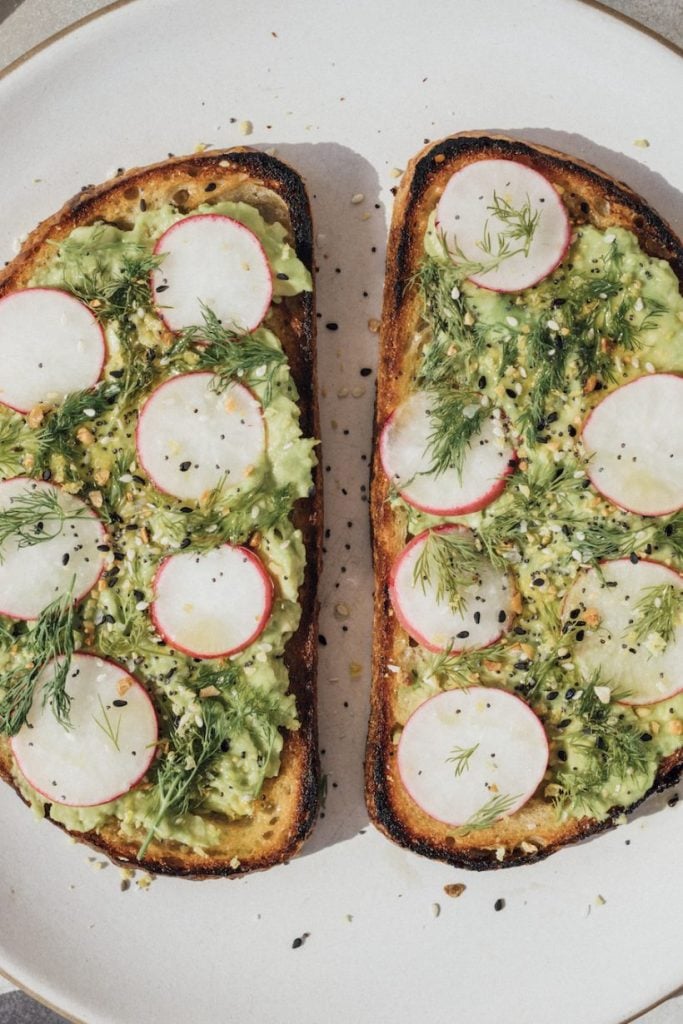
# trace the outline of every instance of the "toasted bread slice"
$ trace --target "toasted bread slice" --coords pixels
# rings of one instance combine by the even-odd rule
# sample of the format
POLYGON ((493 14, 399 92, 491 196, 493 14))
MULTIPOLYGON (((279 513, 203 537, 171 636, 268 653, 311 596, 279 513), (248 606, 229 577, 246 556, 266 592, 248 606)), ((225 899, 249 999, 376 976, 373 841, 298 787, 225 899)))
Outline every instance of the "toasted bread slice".
MULTIPOLYGON (((116 862, 156 872, 189 877, 236 876, 285 861, 294 855, 311 830, 317 812, 319 779, 316 713, 317 619, 316 589, 320 563, 322 515, 321 473, 318 463, 309 496, 296 501, 292 515, 293 526, 301 531, 306 557, 304 581, 298 594, 302 613, 298 627, 286 644, 284 659, 300 725, 297 730, 286 730, 278 775, 266 780, 250 814, 234 819, 215 813, 208 816, 219 833, 220 841, 205 851, 171 840, 152 839, 143 857, 137 855, 144 834, 123 836, 114 817, 92 831, 72 833, 116 862)), ((0 273, 0 296, 26 287, 40 268, 50 261, 56 246, 77 228, 101 223, 130 228, 140 210, 153 211, 170 206, 184 214, 205 203, 244 202, 255 208, 268 224, 279 223, 286 229, 286 240, 309 272, 313 270, 313 246, 310 210, 304 183, 294 170, 273 157, 245 147, 172 158, 153 166, 131 169, 102 185, 86 187, 53 216, 39 225, 27 238, 16 258, 0 273)), ((305 291, 272 305, 267 325, 280 338, 299 397, 300 428, 305 439, 319 436, 316 379, 314 294, 305 291)), ((0 774, 17 789, 17 770, 7 738, 0 739, 0 774)), ((50 803, 44 802, 44 815, 50 819, 50 803)))
MULTIPOLYGON (((679 282, 683 279, 683 248, 670 227, 634 191, 586 163, 547 148, 504 137, 467 132, 428 145, 409 163, 396 196, 387 254, 377 392, 371 509, 375 587, 372 696, 365 766, 366 801, 372 820, 388 838, 420 854, 466 868, 487 869, 537 861, 568 844, 614 826, 618 817, 648 795, 676 783, 683 765, 683 749, 678 749, 661 759, 651 786, 628 806, 610 806, 600 816, 576 812, 560 815, 541 784, 536 794, 517 812, 486 827, 469 830, 450 826, 431 817, 411 798, 399 774, 396 747, 406 720, 405 695, 412 683, 405 661, 414 645, 392 609, 389 584, 392 565, 409 538, 406 506, 396 501, 381 462, 378 439, 389 414, 414 390, 420 332, 425 330, 422 301, 416 277, 424 256, 424 242, 430 216, 452 174, 472 162, 488 158, 518 161, 541 173, 560 193, 575 231, 585 224, 601 229, 624 228, 634 234, 644 253, 668 262, 679 282)), ((504 668, 493 666, 494 677, 484 680, 494 685, 512 686, 504 668)))

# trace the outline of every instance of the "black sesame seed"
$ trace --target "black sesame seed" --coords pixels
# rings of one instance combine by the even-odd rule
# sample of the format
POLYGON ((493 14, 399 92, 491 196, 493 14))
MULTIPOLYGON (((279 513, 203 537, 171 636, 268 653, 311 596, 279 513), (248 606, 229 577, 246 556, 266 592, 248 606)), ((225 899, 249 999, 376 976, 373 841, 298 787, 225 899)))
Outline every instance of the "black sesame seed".
POLYGON ((635 565, 639 563, 639 559, 637 555, 633 552, 632 552, 629 557, 631 563, 635 565))
POLYGON ((182 549, 189 547, 191 543, 191 539, 188 537, 186 537, 180 542, 179 547, 182 549))
POLYGON ((329 322, 325 325, 328 330, 333 332, 338 330, 338 324, 335 322, 329 322))
POLYGON ((187 472, 191 467, 191 461, 187 460, 179 463, 179 468, 181 472, 187 472))
POLYGON ((113 702, 113 706, 119 708, 127 706, 127 701, 120 699, 115 699, 113 702))
POLYGON ((369 367, 364 367, 360 369, 360 374, 363 378, 364 377, 370 376, 372 373, 372 369, 369 367))
POLYGON ((62 557, 62 565, 66 566, 69 563, 70 557, 69 553, 64 553, 62 557))
POLYGON ((563 749, 559 749, 557 752, 557 756, 560 761, 562 762, 566 762, 568 758, 567 752, 563 749))
POLYGON ((326 637, 322 634, 319 634, 319 635, 318 639, 321 646, 325 646, 327 645, 327 641, 326 637))
POLYGON ((205 187, 204 191, 207 192, 212 192, 216 190, 217 186, 218 185, 214 182, 209 182, 205 187))
POLYGON ((494 910, 497 912, 501 911, 506 907, 506 902, 504 898, 500 898, 495 901, 494 906, 494 910))
POLYGON ((289 280, 289 275, 283 272, 277 272, 276 276, 278 280, 289 280))
POLYGON ((459 632, 456 635, 458 639, 464 639, 468 638, 470 634, 468 630, 463 630, 459 632))
POLYGON ((549 701, 553 701, 558 697, 559 693, 557 690, 551 690, 553 691, 549 691, 546 695, 546 699, 549 701))
POLYGON ((501 623, 505 622, 507 615, 505 611, 504 610, 500 610, 498 614, 498 622, 501 623))

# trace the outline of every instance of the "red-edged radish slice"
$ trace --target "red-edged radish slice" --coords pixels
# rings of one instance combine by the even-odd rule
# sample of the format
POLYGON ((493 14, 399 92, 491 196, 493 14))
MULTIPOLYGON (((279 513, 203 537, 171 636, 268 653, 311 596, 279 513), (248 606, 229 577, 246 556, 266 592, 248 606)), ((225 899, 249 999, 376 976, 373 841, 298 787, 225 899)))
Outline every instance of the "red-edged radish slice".
POLYGON ((102 328, 88 307, 68 292, 50 288, 30 288, 5 295, 0 301, 0 403, 25 414, 40 402, 59 403, 70 393, 93 387, 100 377, 106 356, 106 346, 102 328))
POLYGON ((590 413, 583 427, 582 438, 585 451, 590 457, 587 472, 592 484, 613 504, 642 516, 663 516, 683 508, 683 377, 667 373, 658 373, 641 377, 618 388, 601 401, 590 413))
POLYGON ((464 458, 461 474, 454 468, 439 474, 430 473, 429 438, 435 428, 430 415, 430 396, 424 392, 416 392, 396 408, 384 425, 380 439, 380 455, 384 472, 406 502, 423 511, 437 515, 462 515, 482 509, 496 499, 505 488, 506 478, 514 467, 514 451, 505 444, 499 420, 491 416, 472 438, 470 447, 464 458))
MULTIPOLYGON (((22 477, 0 482, 0 510, 18 508, 25 502, 45 496, 55 498, 67 517, 60 527, 59 519, 47 516, 42 520, 36 518, 35 524, 42 524, 42 533, 51 538, 30 546, 19 534, 11 534, 0 547, 0 614, 16 619, 33 620, 55 599, 68 592, 73 582, 74 603, 85 596, 96 584, 104 567, 104 556, 97 548, 107 540, 104 527, 92 510, 80 499, 51 484, 22 477)), ((24 531, 29 536, 37 532, 33 524, 24 531)))
POLYGON ((403 728, 398 747, 398 768, 402 782, 413 800, 431 817, 452 826, 460 826, 469 822, 494 799, 498 797, 502 818, 511 815, 532 797, 542 780, 548 764, 548 743, 542 724, 529 706, 516 696, 502 690, 482 687, 472 687, 438 694, 419 706, 403 728))
POLYGON ((426 531, 414 538, 404 549, 395 561, 390 574, 389 593, 395 613, 401 624, 416 641, 432 652, 450 651, 456 653, 470 649, 487 647, 500 638, 510 627, 514 618, 512 608, 515 591, 510 579, 506 574, 495 569, 483 555, 477 560, 475 581, 464 589, 465 606, 463 611, 453 611, 446 600, 437 600, 436 580, 418 580, 416 566, 431 533, 439 534, 457 532, 465 536, 472 535, 466 527, 454 524, 426 531))
POLYGON ((110 802, 127 792, 143 778, 154 757, 158 733, 157 718, 150 698, 138 681, 116 663, 89 654, 77 653, 72 657, 65 689, 71 699, 69 710, 70 728, 57 721, 49 701, 43 703, 44 688, 54 676, 59 660, 48 663, 39 676, 32 706, 26 722, 10 743, 18 766, 32 787, 52 802, 73 806, 92 806, 110 802))
POLYGON ((244 385, 233 383, 220 393, 213 389, 214 375, 206 372, 185 374, 169 379, 152 392, 141 411, 136 432, 136 444, 140 462, 155 486, 161 491, 180 498, 196 500, 225 480, 227 486, 240 485, 249 477, 265 451, 266 437, 261 404, 244 385))
POLYGON ((162 265, 152 273, 151 285, 159 313, 171 332, 202 323, 203 306, 212 310, 225 327, 243 331, 253 331, 265 317, 272 299, 272 278, 270 266, 262 246, 256 235, 242 224, 226 216, 214 214, 200 214, 187 217, 175 223, 157 241, 153 252, 164 256, 162 265))
POLYGON ((622 703, 637 705, 654 703, 666 699, 683 690, 683 625, 677 625, 673 640, 664 647, 659 637, 637 642, 634 633, 638 618, 636 607, 650 587, 669 585, 683 591, 683 576, 658 562, 642 560, 634 564, 628 558, 602 562, 599 569, 592 568, 579 576, 567 593, 563 607, 563 619, 578 624, 573 658, 587 680, 598 669, 615 691, 625 693, 622 703), (592 627, 582 623, 587 612, 587 622, 595 623, 592 627))
POLYGON ((473 162, 452 175, 445 188, 437 206, 436 225, 443 235, 452 259, 456 264, 464 259, 481 265, 482 269, 470 275, 469 279, 482 287, 495 291, 514 292, 530 287, 547 277, 564 257, 569 245, 571 233, 567 212, 556 190, 546 178, 526 165, 510 160, 491 159, 473 162), (533 230, 515 239, 514 234, 527 223, 534 225, 533 230), (501 217, 494 208, 510 212, 510 217, 501 217), (495 259, 502 250, 511 254, 500 260, 495 259))
POLYGON ((162 563, 154 582, 154 600, 150 611, 157 630, 172 647, 194 657, 209 658, 228 656, 246 648, 260 635, 269 619, 273 597, 272 581, 259 558, 247 548, 227 544, 202 554, 188 553, 171 556, 162 563))

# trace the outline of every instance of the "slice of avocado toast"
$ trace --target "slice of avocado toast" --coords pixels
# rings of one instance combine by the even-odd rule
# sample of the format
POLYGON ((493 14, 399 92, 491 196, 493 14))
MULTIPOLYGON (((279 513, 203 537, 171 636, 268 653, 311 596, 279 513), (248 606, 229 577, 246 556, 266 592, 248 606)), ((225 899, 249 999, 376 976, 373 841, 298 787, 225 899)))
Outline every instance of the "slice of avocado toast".
POLYGON ((372 699, 366 762, 366 796, 372 819, 390 838, 422 854, 465 867, 492 868, 530 862, 613 824, 649 794, 677 781, 683 762, 683 314, 683 250, 673 232, 637 195, 594 168, 556 152, 502 137, 467 132, 426 147, 409 165, 397 195, 388 250, 377 398, 372 520, 376 588, 372 699))
POLYGON ((311 829, 317 805, 319 771, 315 709, 317 585, 322 515, 321 481, 315 452, 317 431, 311 213, 302 180, 290 168, 264 153, 240 149, 175 158, 86 189, 32 233, 0 278, 0 342, 5 358, 0 377, 0 489, 0 773, 36 811, 117 860, 155 871, 190 876, 237 875, 291 858, 311 829))

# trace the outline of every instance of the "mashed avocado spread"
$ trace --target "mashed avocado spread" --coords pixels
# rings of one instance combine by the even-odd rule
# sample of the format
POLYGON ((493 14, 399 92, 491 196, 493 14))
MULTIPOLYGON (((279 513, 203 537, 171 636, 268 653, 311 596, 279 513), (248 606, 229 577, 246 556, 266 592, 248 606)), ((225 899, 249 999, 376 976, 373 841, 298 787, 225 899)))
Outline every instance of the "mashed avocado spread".
POLYGON ((463 280, 447 254, 432 213, 425 238, 423 260, 416 280, 424 310, 408 356, 415 388, 449 387, 466 395, 465 417, 494 408, 516 459, 503 494, 480 512, 452 518, 421 513, 393 491, 390 499, 405 528, 406 539, 443 522, 465 523, 474 531, 477 547, 514 577, 520 598, 513 629, 492 647, 451 656, 431 654, 419 643, 404 647, 394 704, 399 729, 418 706, 441 690, 476 683, 511 689, 531 704, 548 732, 550 764, 538 794, 555 804, 560 815, 607 817, 611 809, 633 805, 651 788, 659 763, 683 744, 683 695, 637 707, 617 702, 609 686, 610 666, 605 664, 603 678, 584 678, 573 658, 591 624, 572 612, 567 620, 562 599, 579 573, 607 558, 650 558, 683 570, 683 514, 646 518, 620 510, 589 485, 580 429, 590 410, 613 389, 648 372, 683 372, 683 303, 676 278, 667 262, 646 256, 632 233, 618 228, 602 231, 587 225, 574 226, 572 243, 560 266, 538 285, 516 294, 495 293, 463 280))
MULTIPOLYGON (((139 838, 146 834, 176 840, 197 850, 210 849, 219 839, 215 815, 235 819, 250 814, 265 780, 278 774, 284 729, 297 729, 297 711, 283 658, 285 646, 300 622, 298 591, 303 579, 305 552, 301 534, 290 522, 294 501, 310 494, 315 441, 301 436, 296 390, 278 335, 278 308, 283 298, 311 290, 311 276, 287 241, 283 225, 266 223, 257 209, 244 203, 222 202, 193 211, 227 215, 248 227, 260 239, 273 275, 271 310, 251 337, 274 356, 257 365, 207 364, 209 348, 172 336, 156 313, 149 285, 153 246, 164 230, 184 216, 173 206, 139 213, 130 229, 101 224, 74 229, 36 273, 30 285, 64 288, 88 304, 106 331, 107 359, 99 386, 78 403, 79 396, 69 396, 62 408, 67 422, 52 430, 50 446, 42 443, 59 410, 36 409, 26 418, 0 406, 0 469, 4 478, 20 474, 51 481, 90 503, 107 527, 106 568, 102 579, 75 611, 75 646, 114 659, 136 675, 152 694, 159 718, 159 754, 141 785, 111 803, 85 809, 52 804, 50 816, 75 831, 95 829, 115 817, 124 835, 139 838), (265 408, 266 453, 245 482, 232 488, 224 484, 198 502, 178 500, 154 488, 136 459, 135 430, 139 410, 150 392, 168 377, 208 366, 248 385, 265 408), (155 571, 164 557, 182 550, 206 551, 222 541, 255 546, 276 587, 269 623, 257 639, 237 656, 202 662, 169 647, 154 630, 148 614, 155 571), (184 786, 182 800, 171 799, 180 786, 184 786)), ((33 625, 4 618, 0 619, 0 673, 28 662, 27 638, 33 625)), ((16 772, 18 787, 41 814, 46 801, 16 772)))

